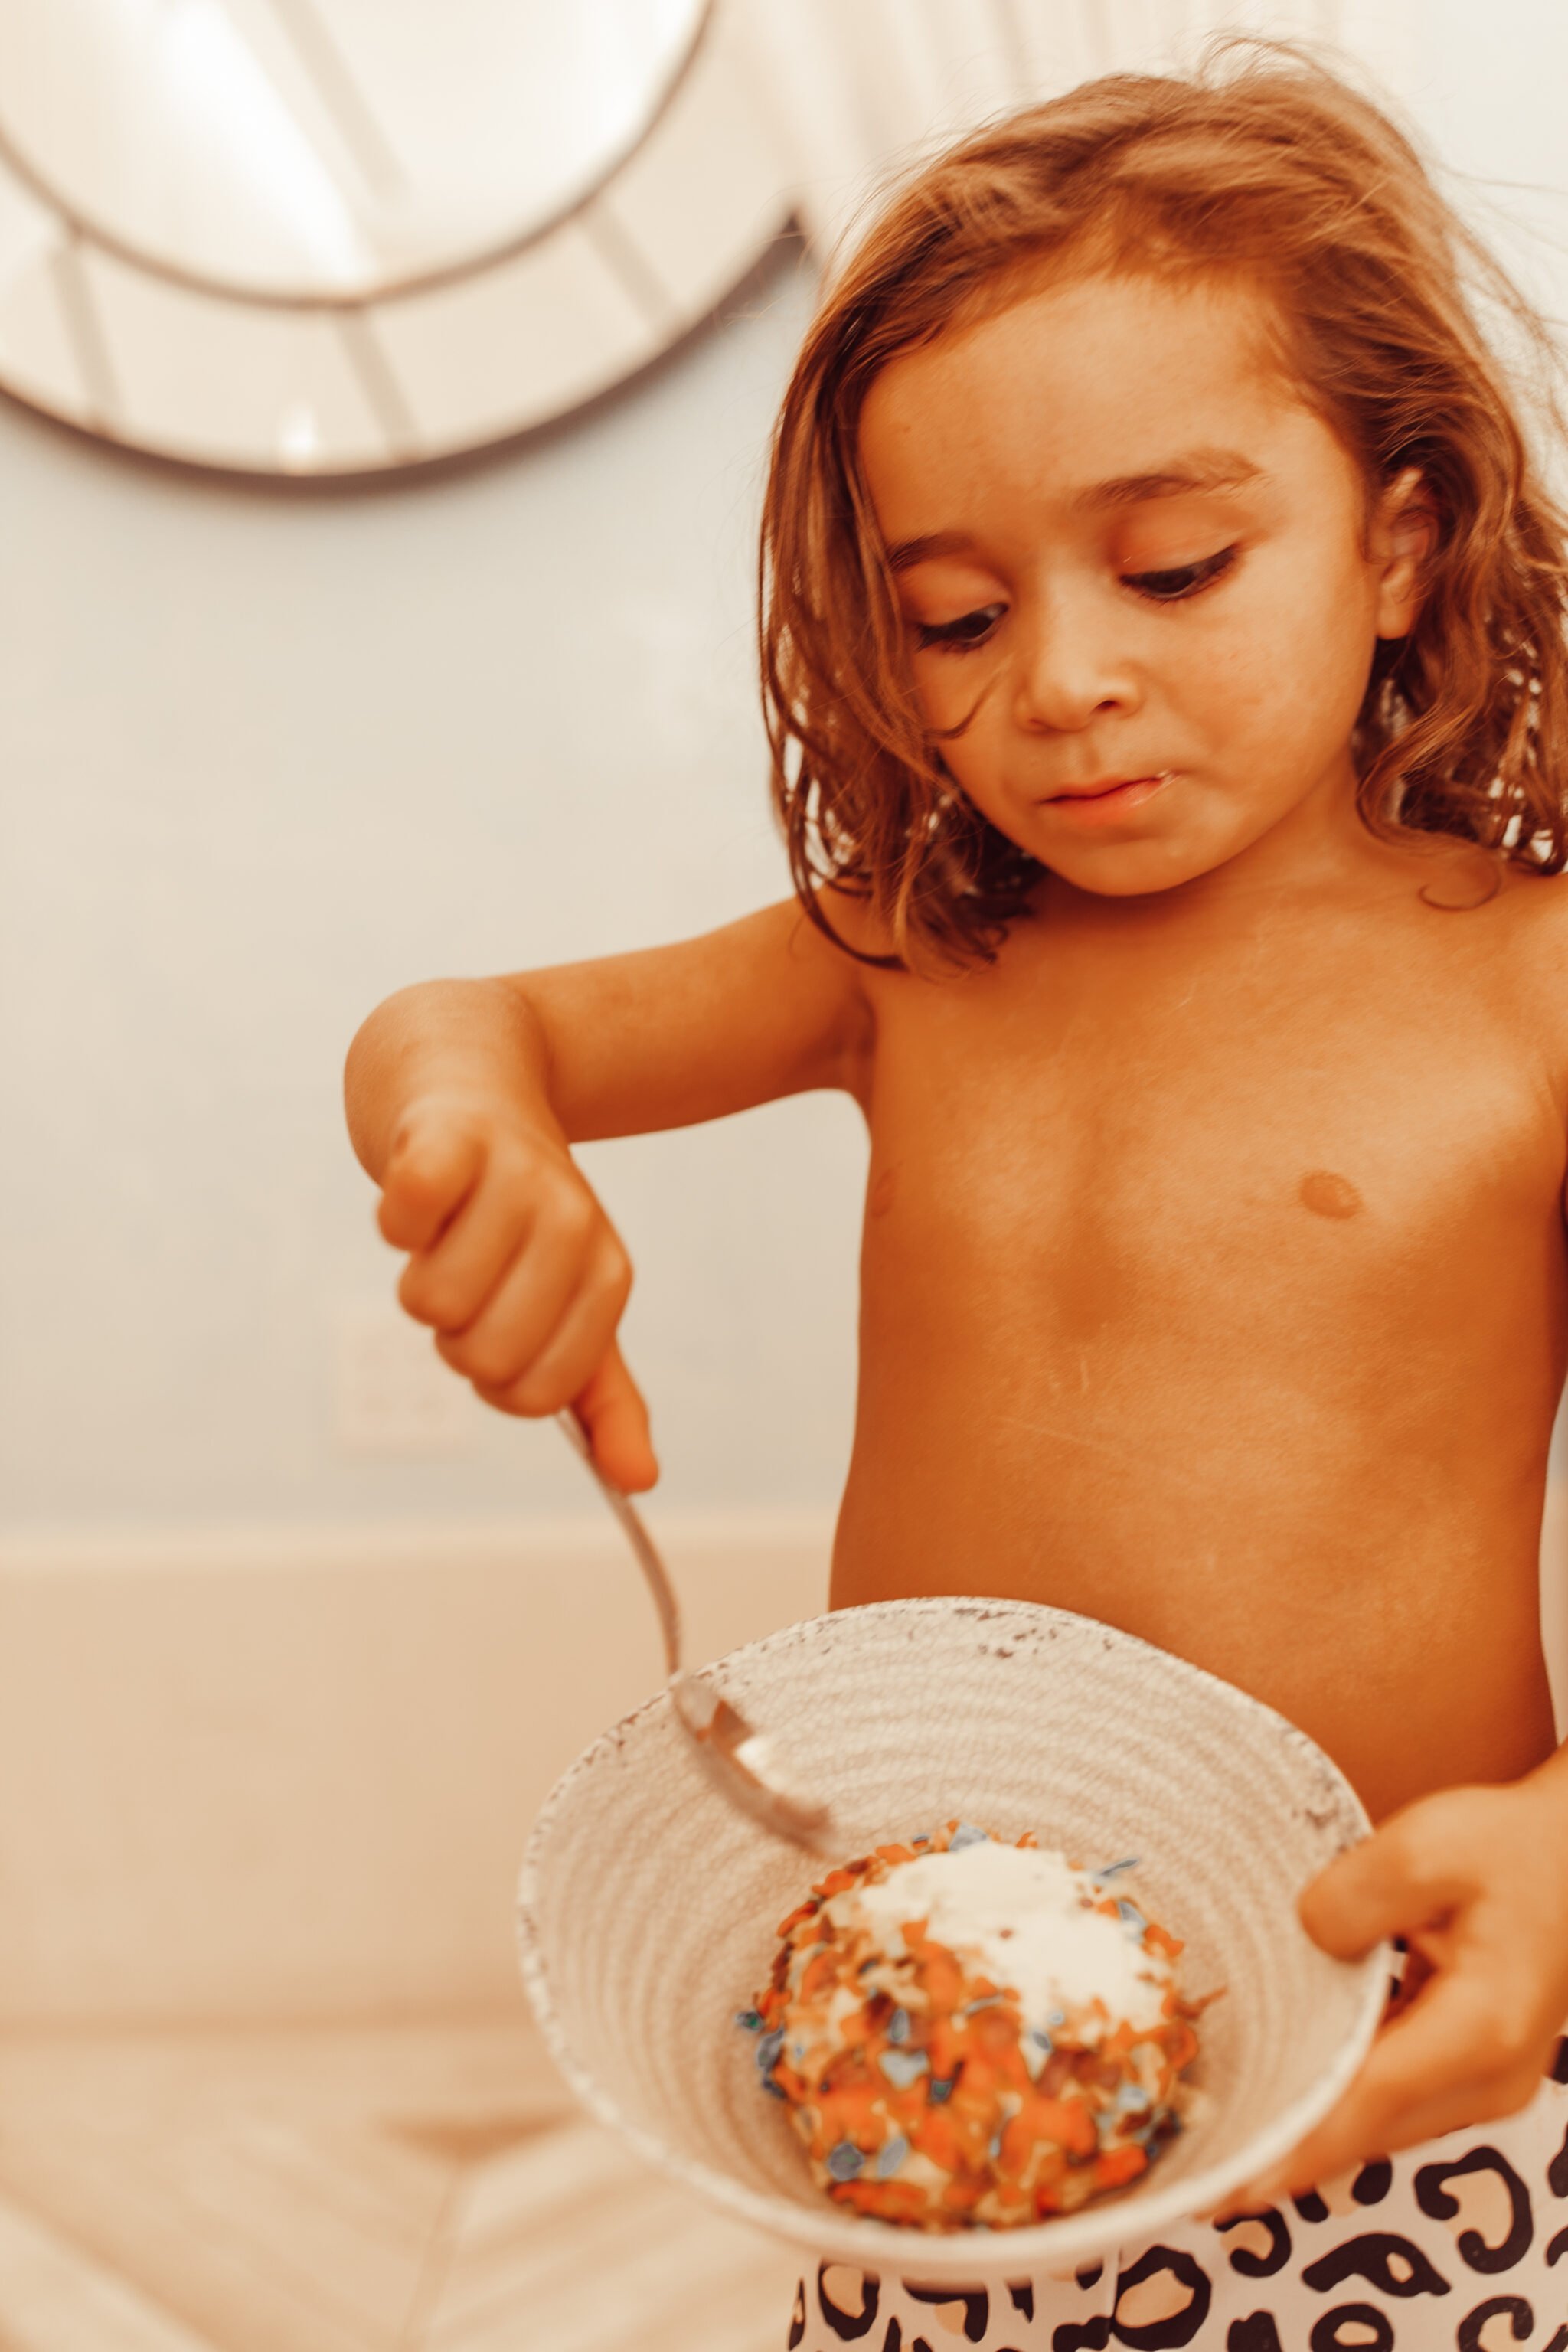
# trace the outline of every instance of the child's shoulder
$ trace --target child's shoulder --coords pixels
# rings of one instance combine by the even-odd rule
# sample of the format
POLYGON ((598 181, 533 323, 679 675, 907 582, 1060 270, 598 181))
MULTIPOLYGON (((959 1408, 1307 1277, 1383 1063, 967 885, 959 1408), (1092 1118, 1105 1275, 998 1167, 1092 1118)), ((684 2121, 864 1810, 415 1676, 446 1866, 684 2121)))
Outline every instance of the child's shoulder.
POLYGON ((1514 865, 1501 868, 1501 881, 1487 908, 1494 974, 1501 1002, 1533 1047, 1544 1050, 1568 1110, 1568 872, 1542 873, 1514 865))

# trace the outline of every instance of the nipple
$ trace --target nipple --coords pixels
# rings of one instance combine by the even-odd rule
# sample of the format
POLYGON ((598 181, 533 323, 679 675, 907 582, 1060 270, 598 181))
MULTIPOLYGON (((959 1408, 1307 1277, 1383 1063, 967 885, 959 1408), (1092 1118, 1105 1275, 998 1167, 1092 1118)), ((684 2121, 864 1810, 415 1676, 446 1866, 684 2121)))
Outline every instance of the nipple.
POLYGON ((1331 1171, 1317 1170, 1308 1173, 1302 1178, 1300 1188, 1300 1197, 1304 1206, 1314 1213, 1342 1222, 1352 1216, 1363 1207, 1362 1197, 1354 1185, 1342 1176, 1331 1171))

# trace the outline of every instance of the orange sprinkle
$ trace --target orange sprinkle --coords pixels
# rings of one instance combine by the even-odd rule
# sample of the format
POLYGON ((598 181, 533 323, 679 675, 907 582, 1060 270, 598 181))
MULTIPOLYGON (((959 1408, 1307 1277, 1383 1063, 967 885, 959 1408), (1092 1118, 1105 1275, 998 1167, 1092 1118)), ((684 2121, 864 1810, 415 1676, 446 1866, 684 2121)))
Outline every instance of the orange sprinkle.
POLYGON ((837 1982, 838 1975, 837 1958, 831 1949, 822 1949, 809 1961, 802 1977, 799 1990, 801 1998, 809 2000, 837 1982))
POLYGON ((1197 2039, 1189 2024, 1178 2022, 1166 2030, 1164 2038, 1167 2056, 1170 2063, 1178 2071, 1191 2063, 1197 2053, 1198 2047, 1197 2039))
POLYGON ((813 1888, 814 1894, 826 1899, 851 1887, 857 1883, 855 1874, 849 1870, 841 1868, 831 1872, 813 1888))
POLYGON ((1108 2189, 1121 2186, 1136 2178, 1147 2168, 1148 2158, 1145 2149, 1134 2142, 1126 2142, 1098 2157, 1093 2168, 1095 2187, 1100 2189, 1108 2189))
POLYGON ((963 2152, 959 2135, 952 2119, 943 2108, 927 2109, 913 2126, 910 2135, 914 2147, 942 2170, 956 2171, 962 2163, 963 2152))

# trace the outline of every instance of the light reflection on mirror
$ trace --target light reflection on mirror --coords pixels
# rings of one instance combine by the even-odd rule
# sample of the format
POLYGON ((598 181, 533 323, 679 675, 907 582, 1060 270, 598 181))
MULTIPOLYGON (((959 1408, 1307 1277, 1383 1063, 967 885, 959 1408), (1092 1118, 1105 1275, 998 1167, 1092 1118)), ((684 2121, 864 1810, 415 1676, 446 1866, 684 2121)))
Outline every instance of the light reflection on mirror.
POLYGON ((147 264, 231 291, 323 297, 367 293, 435 275, 536 231, 588 193, 638 139, 682 68, 705 14, 703 0, 6 0, 0 11, 0 137, 42 193, 147 264))

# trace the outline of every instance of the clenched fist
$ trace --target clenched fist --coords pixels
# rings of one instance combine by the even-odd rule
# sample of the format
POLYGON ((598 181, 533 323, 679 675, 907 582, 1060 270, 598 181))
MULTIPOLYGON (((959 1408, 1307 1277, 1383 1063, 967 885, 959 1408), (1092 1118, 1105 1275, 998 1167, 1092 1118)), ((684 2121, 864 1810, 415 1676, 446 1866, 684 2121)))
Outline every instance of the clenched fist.
POLYGON ((410 1104, 399 1123, 383 1174, 378 1225, 387 1242, 411 1254, 397 1291, 405 1311, 435 1330, 437 1351, 489 1404, 517 1416, 543 1416, 571 1405, 605 1475, 625 1491, 643 1492, 658 1479, 647 1408, 620 1356, 615 1335, 632 1285, 631 1263, 604 1210, 560 1138, 479 1095, 431 1094, 410 1104))

